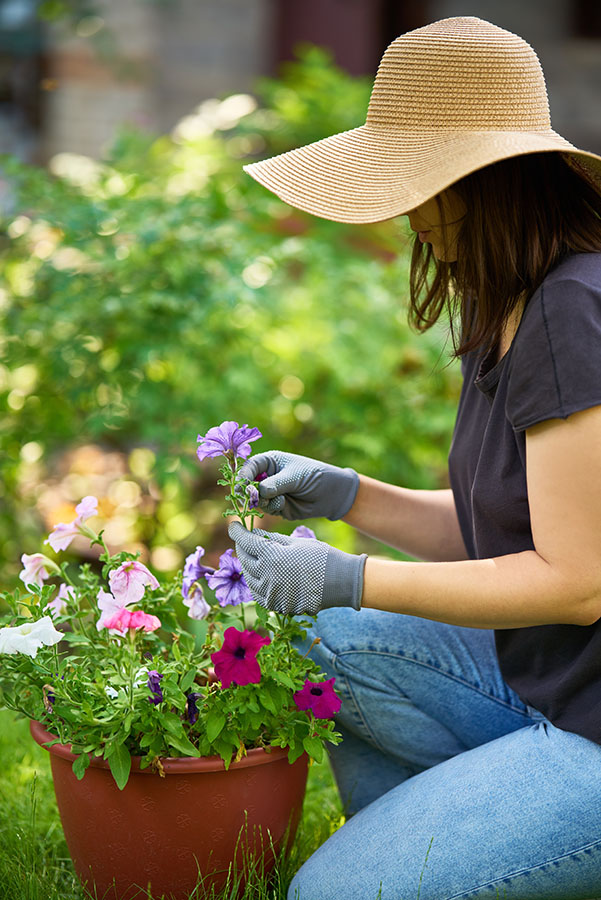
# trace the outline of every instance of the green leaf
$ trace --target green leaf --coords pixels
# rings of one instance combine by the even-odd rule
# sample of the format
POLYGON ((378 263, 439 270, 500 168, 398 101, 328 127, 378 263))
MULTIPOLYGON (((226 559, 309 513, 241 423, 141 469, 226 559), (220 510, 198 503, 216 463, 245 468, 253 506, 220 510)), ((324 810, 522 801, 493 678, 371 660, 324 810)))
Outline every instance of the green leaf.
POLYGON ((87 753, 81 753, 75 760, 72 765, 72 769, 74 774, 79 781, 84 777, 85 772, 91 762, 87 753))
POLYGON ((191 686, 194 682, 197 673, 196 669, 189 669, 183 677, 180 683, 180 687, 183 692, 186 692, 191 686))
POLYGON ((190 740, 184 735, 168 735, 167 740, 169 746, 173 747, 181 753, 187 756, 198 756, 198 750, 190 740))
POLYGON ((221 712, 213 709, 207 716, 206 725, 206 732, 209 742, 213 742, 219 735, 223 729, 226 721, 225 715, 221 712))
POLYGON ((296 686, 290 677, 286 672, 276 670, 272 674, 273 678, 280 683, 284 685, 292 690, 296 690, 296 686))
POLYGON ((297 744, 290 747, 288 754, 288 761, 291 765, 293 763, 301 756, 304 751, 302 745, 297 744))
POLYGON ((306 737, 303 741, 304 750, 318 763, 322 761, 324 749, 322 741, 316 737, 306 737))
POLYGON ((106 758, 109 763, 110 769, 119 790, 123 790, 128 780, 131 767, 131 757, 124 744, 119 744, 113 748, 106 758))

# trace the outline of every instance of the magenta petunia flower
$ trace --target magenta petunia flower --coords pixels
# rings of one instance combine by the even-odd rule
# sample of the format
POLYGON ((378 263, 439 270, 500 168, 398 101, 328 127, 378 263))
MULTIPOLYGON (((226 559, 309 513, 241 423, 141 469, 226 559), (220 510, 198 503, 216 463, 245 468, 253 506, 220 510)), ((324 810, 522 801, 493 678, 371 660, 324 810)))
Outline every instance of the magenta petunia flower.
POLYGON ((261 678, 261 671, 256 657, 261 647, 271 643, 271 639, 249 630, 240 631, 232 626, 225 631, 222 648, 211 655, 216 675, 224 689, 233 683, 240 685, 252 683, 259 683, 261 678))
POLYGON ((98 501, 96 497, 90 495, 83 498, 81 502, 76 506, 76 518, 69 523, 59 523, 50 534, 48 538, 44 543, 48 543, 56 553, 57 552, 67 549, 71 542, 77 535, 83 534, 89 537, 94 534, 84 526, 84 522, 89 518, 98 515, 98 501))
POLYGON ((219 569, 212 575, 206 576, 209 587, 215 591, 220 606, 224 607, 228 605, 236 606, 243 602, 253 601, 252 595, 243 574, 240 562, 233 554, 233 549, 230 548, 221 555, 219 562, 219 569))
POLYGON ((293 696, 294 701, 298 708, 302 710, 311 710, 316 718, 330 718, 338 712, 341 706, 341 699, 335 694, 333 686, 336 677, 332 678, 323 682, 311 682, 307 680, 301 690, 296 692, 293 696))
POLYGON ((184 600, 188 599, 191 590, 194 584, 201 579, 205 578, 205 576, 214 573, 214 568, 203 565, 200 561, 205 552, 203 547, 197 546, 194 552, 186 557, 184 565, 182 585, 182 594, 184 600))
POLYGON ((316 539, 315 533, 308 526, 300 525, 295 528, 291 534, 291 537, 297 538, 316 539))
POLYGON ((250 442, 262 437, 261 431, 254 427, 250 427, 246 424, 239 426, 237 422, 231 421, 226 421, 217 426, 210 429, 206 435, 198 435, 197 440, 200 444, 197 450, 198 460, 220 456, 228 456, 246 459, 251 453, 250 442))
POLYGON ((155 631, 161 626, 161 622, 156 616, 145 613, 141 611, 131 611, 125 608, 118 610, 115 614, 105 620, 104 627, 124 634, 129 629, 136 629, 141 628, 147 633, 155 631))
POLYGON ((148 584, 153 590, 159 587, 159 583, 155 576, 151 573, 145 565, 136 560, 127 560, 116 569, 109 573, 109 584, 114 597, 122 602, 123 606, 140 601, 148 584))

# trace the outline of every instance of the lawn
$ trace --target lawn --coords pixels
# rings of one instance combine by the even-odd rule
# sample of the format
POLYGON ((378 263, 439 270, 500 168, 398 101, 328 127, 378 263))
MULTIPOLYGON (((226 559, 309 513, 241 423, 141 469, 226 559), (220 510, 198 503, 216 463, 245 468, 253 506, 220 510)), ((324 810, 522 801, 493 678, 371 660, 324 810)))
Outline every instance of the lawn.
MULTIPOLYGON (((0 897, 12 900, 89 900, 76 879, 64 838, 54 796, 48 754, 30 738, 27 721, 16 719, 10 711, 0 711, 0 837, 0 897)), ((341 809, 328 763, 310 767, 307 794, 300 828, 289 858, 283 860, 271 884, 251 880, 241 900, 283 900, 290 880, 295 870, 341 823, 341 809)), ((233 893, 227 890, 213 900, 229 900, 233 893)))

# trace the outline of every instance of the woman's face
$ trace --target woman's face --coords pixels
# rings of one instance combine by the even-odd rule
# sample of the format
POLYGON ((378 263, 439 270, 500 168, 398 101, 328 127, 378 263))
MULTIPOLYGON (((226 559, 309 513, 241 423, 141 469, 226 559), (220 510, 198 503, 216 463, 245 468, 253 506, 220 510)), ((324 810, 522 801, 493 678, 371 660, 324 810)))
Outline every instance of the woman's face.
POLYGON ((457 192, 450 188, 408 212, 410 226, 413 231, 418 232, 419 239, 423 242, 431 243, 433 252, 436 258, 442 261, 452 262, 457 260, 457 239, 460 227, 466 213, 466 206, 457 192), (441 215, 437 199, 441 202, 443 208, 445 225, 444 230, 441 221, 441 215), (443 230, 446 234, 446 252, 443 238, 443 230))

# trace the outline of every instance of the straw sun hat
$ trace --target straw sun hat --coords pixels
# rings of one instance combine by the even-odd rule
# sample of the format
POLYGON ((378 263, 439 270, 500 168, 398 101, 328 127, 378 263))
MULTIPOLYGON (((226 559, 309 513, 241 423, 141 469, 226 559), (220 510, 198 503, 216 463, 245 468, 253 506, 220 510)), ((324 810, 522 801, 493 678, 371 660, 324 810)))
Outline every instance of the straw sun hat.
POLYGON ((323 218, 350 223, 377 222, 407 213, 469 173, 506 158, 543 151, 561 151, 568 163, 601 193, 601 156, 576 148, 551 128, 544 76, 536 53, 521 37, 476 17, 447 18, 399 36, 385 51, 374 82, 365 125, 244 167, 245 171, 288 204, 323 218))

